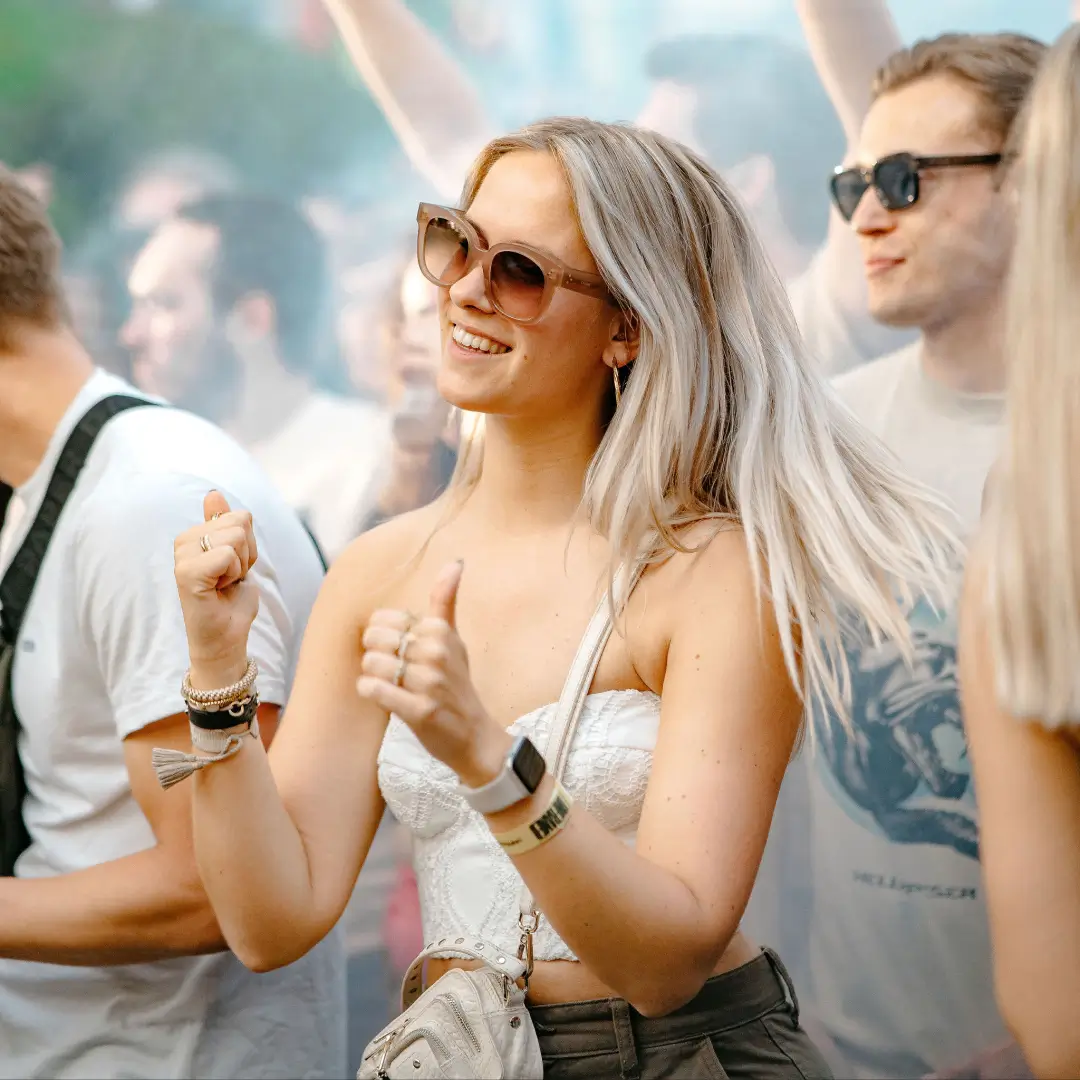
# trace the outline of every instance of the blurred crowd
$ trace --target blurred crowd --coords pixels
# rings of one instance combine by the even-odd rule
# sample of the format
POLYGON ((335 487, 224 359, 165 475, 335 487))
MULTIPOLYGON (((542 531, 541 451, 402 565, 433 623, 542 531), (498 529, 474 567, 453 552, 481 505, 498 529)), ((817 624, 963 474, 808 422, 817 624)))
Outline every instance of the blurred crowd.
MULTIPOLYGON (((252 454, 298 514, 329 565, 361 531, 427 503, 447 485, 455 467, 463 418, 442 401, 435 382, 440 347, 435 288, 420 274, 415 253, 415 195, 454 204, 470 159, 510 112, 524 121, 555 110, 574 96, 561 84, 578 80, 598 87, 596 110, 663 131, 695 149, 730 179, 753 215, 811 347, 835 375, 911 343, 915 332, 880 325, 867 313, 862 268, 846 225, 829 207, 828 179, 855 138, 867 107, 872 74, 901 38, 885 4, 800 1, 777 16, 777 33, 746 22, 745 5, 725 2, 672 5, 674 34, 663 33, 657 11, 641 9, 650 41, 629 71, 618 66, 586 76, 548 50, 549 66, 517 87, 493 85, 480 63, 492 41, 506 43, 516 3, 476 0, 410 5, 401 0, 121 0, 109 4, 84 4, 103 18, 219 20, 244 33, 267 35, 360 83, 395 138, 394 161, 378 175, 397 177, 396 191, 297 184, 291 192, 264 182, 219 146, 166 140, 127 169, 95 220, 81 222, 65 254, 64 275, 76 329, 98 364, 144 390, 213 420, 252 454)), ((406 839, 388 819, 366 864, 345 922, 350 958, 350 1061, 396 1009, 398 977, 420 947, 419 908, 406 839)), ((598 0, 552 6, 548 20, 522 2, 522 17, 543 24, 555 43, 575 36, 574 57, 586 52, 576 30, 614 15, 598 0)), ((44 153, 8 161, 47 204, 69 177, 44 153)), ((1019 31, 1067 20, 1064 3, 1017 1, 1003 9, 1019 31)), ((966 30, 964 4, 919 6, 925 31, 966 30)), ((973 854, 956 834, 941 842, 950 856, 973 863, 972 873, 950 876, 953 885, 978 873, 973 854)), ((756 897, 758 919, 771 918, 768 895, 756 897)), ((762 881, 784 842, 774 836, 762 881)), ((10 158, 0 129, 0 159, 10 158)))

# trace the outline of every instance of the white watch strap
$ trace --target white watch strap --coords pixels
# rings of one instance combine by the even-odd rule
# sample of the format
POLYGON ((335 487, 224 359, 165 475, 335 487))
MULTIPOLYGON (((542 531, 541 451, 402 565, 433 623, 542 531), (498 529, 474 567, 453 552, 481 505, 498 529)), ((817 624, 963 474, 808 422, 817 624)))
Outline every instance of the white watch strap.
POLYGON ((483 814, 499 812, 527 797, 531 794, 512 767, 512 760, 518 744, 516 739, 504 762, 502 771, 493 780, 478 788, 472 788, 465 785, 459 785, 459 792, 472 809, 483 814))

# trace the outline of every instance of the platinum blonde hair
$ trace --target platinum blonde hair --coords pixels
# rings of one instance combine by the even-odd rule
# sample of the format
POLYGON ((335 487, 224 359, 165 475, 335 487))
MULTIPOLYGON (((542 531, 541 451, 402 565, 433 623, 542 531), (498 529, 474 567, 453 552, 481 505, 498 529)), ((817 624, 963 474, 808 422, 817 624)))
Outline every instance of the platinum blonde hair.
POLYGON ((1006 354, 1009 365, 1005 446, 989 494, 984 522, 990 641, 994 654, 998 697, 1003 706, 1020 717, 1037 717, 1050 727, 1080 722, 1080 434, 1080 364, 1076 355, 1080 334, 1080 74, 1080 26, 1073 25, 1053 46, 1035 83, 1023 117, 1015 177, 1019 195, 1016 243, 1008 290, 1006 354))
MULTIPOLYGON (((686 550, 680 527, 707 518, 727 520, 744 529, 759 590, 766 593, 776 613, 788 670, 805 697, 827 699, 844 716, 850 681, 840 633, 853 614, 863 616, 875 638, 890 637, 911 657, 906 609, 923 590, 945 596, 957 550, 943 504, 901 472, 884 447, 837 400, 802 341, 785 291, 743 209, 726 183, 702 159, 672 140, 645 130, 575 118, 555 118, 492 141, 479 157, 462 195, 467 209, 495 161, 515 151, 547 152, 557 160, 566 177, 583 235, 616 301, 638 320, 641 343, 621 397, 587 473, 582 508, 594 528, 611 542, 613 565, 634 558, 662 559, 673 550, 686 550)), ((463 451, 455 479, 460 486, 474 483, 482 464, 482 435, 478 432, 463 451)))

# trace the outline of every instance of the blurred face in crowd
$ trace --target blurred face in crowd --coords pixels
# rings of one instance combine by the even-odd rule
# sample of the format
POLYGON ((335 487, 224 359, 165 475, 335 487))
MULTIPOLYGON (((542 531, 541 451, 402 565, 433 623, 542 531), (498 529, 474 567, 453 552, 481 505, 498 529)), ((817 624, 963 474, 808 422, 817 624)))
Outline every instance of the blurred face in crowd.
POLYGON ((441 352, 441 342, 438 304, 439 290, 425 278, 416 263, 410 263, 402 276, 400 298, 403 318, 398 346, 394 361, 393 380, 400 388, 419 383, 435 384, 441 352))
POLYGON ((154 174, 139 180, 125 193, 118 209, 120 222, 127 227, 152 229, 165 220, 179 207, 202 194, 201 189, 190 183, 165 175, 154 174))
POLYGON ((437 382, 442 349, 439 315, 439 290, 424 277, 416 262, 411 262, 402 275, 399 297, 402 319, 397 338, 391 351, 389 398, 394 411, 395 437, 400 445, 419 449, 432 446, 446 431, 449 407, 440 395, 437 382))
MULTIPOLYGON (((609 303, 562 288, 556 289, 540 320, 530 324, 517 323, 496 311, 487 293, 482 268, 476 265, 451 287, 438 290, 443 352, 437 383, 444 399, 464 410, 512 416, 563 418, 569 409, 594 408, 599 418, 601 401, 611 382, 611 372, 602 357, 621 318, 609 303)), ((596 265, 577 224, 567 184, 557 163, 547 153, 516 151, 495 161, 465 215, 488 245, 517 242, 531 246, 573 268, 596 275, 596 265)))
POLYGON ((362 393, 377 400, 383 400, 387 392, 387 375, 380 340, 380 305, 385 295, 386 271, 379 263, 363 263, 342 269, 339 281, 341 299, 337 317, 337 334, 339 346, 346 363, 352 383, 362 393))
POLYGON ((133 377, 139 388, 214 419, 221 420, 234 404, 240 369, 239 359, 227 336, 224 321, 215 314, 209 278, 218 244, 217 232, 211 227, 173 219, 159 228, 136 259, 128 281, 133 304, 131 315, 121 332, 123 344, 131 352, 133 377))
MULTIPOLYGON (((871 315, 883 323, 932 331, 965 313, 980 310, 1000 290, 1006 274, 1012 237, 1012 216, 1008 197, 995 167, 973 166, 920 172, 920 198, 911 208, 886 211, 872 187, 865 192, 851 222, 860 239, 866 270, 871 315)), ((1001 152, 1001 138, 987 132, 978 120, 982 101, 974 89, 949 76, 931 76, 879 97, 873 104, 864 123, 855 164, 869 166, 887 155, 906 152, 919 156, 983 154, 1001 152)))

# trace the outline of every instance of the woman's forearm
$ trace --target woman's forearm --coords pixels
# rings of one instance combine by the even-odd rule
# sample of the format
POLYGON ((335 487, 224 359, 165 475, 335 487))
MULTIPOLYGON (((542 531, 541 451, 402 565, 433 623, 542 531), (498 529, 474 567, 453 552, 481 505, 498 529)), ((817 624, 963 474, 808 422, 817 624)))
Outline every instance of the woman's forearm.
MULTIPOLYGON (((701 988, 737 930, 747 898, 727 897, 721 905, 703 903, 675 873, 650 861, 609 832, 579 805, 574 805, 564 829, 550 841, 513 859, 541 912, 588 970, 645 1015, 665 1015, 691 999, 701 988)), ((536 819, 548 804, 553 783, 549 775, 532 799, 486 818, 493 832, 499 833, 536 819)))
POLYGON ((314 946, 331 927, 322 928, 303 842, 278 793, 264 749, 257 740, 245 739, 239 755, 195 773, 193 800, 194 841, 200 875, 227 944, 245 965, 256 971, 270 970, 296 960, 314 946))
MULTIPOLYGON (((320 940, 318 912, 304 845, 276 787, 265 748, 260 740, 244 737, 241 751, 232 758, 194 773, 192 801, 194 845, 199 872, 225 940, 242 962, 254 970, 267 970, 299 958, 320 940)), ((190 678, 196 690, 232 685, 244 672, 247 658, 213 664, 192 663, 190 678)))

